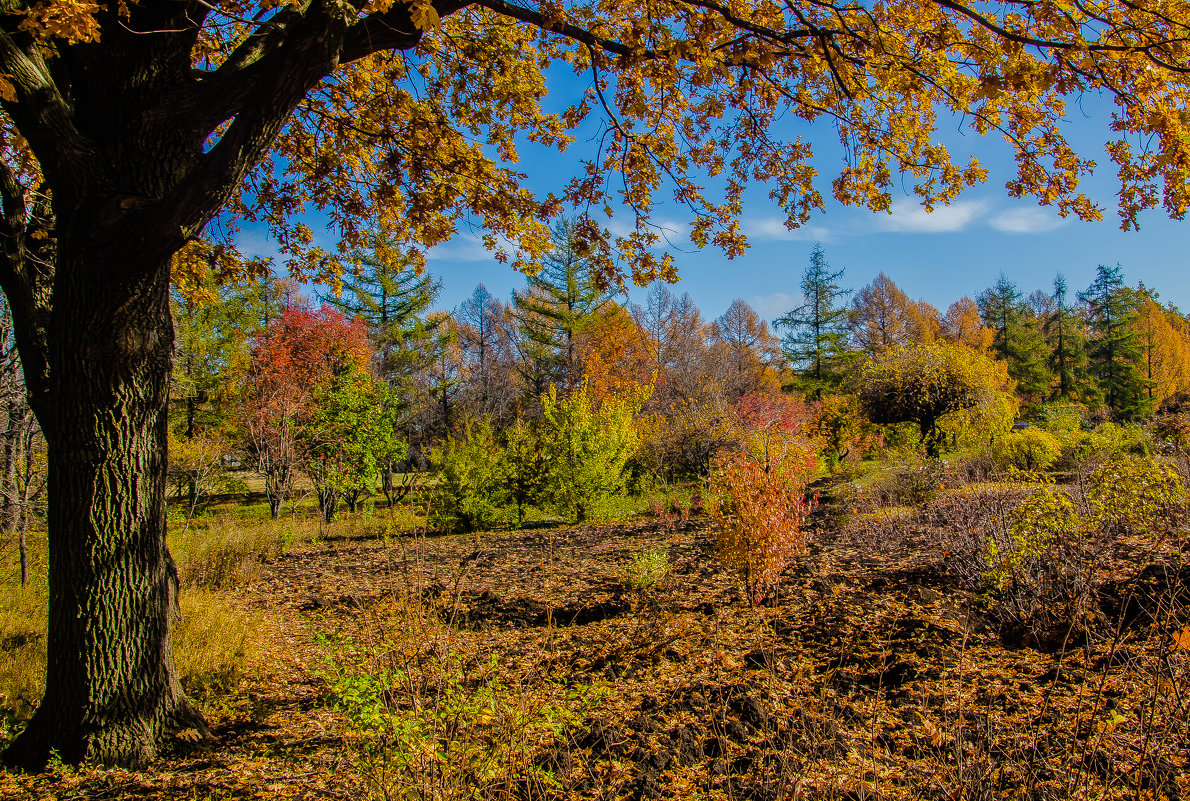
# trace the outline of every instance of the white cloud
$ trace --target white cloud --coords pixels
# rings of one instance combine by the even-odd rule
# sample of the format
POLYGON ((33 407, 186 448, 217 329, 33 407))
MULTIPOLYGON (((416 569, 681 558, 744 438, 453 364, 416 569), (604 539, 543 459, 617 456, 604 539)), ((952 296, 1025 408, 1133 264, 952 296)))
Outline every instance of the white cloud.
POLYGON ((268 236, 266 232, 254 230, 242 230, 235 235, 236 244, 243 255, 249 258, 271 259, 278 263, 282 262, 282 256, 277 242, 268 236))
POLYGON ((998 213, 989 219, 988 224, 993 228, 1004 233, 1017 234, 1034 234, 1048 232, 1064 225, 1065 221, 1050 209, 1034 206, 1027 206, 1008 210, 998 213))
MULTIPOLYGON (((490 262, 494 260, 494 252, 485 247, 481 236, 471 233, 458 233, 448 241, 429 249, 426 253, 427 260, 431 262, 437 261, 454 262, 490 262)), ((497 243, 511 253, 516 249, 511 247, 509 242, 501 238, 497 243)))
POLYGON ((912 200, 894 201, 891 214, 874 214, 872 218, 875 228, 880 231, 912 233, 952 233, 964 230, 985 213, 988 205, 985 201, 956 201, 947 206, 939 205, 930 213, 912 200))
POLYGON ((804 225, 791 230, 786 227, 784 217, 770 216, 747 220, 744 225, 745 231, 749 238, 763 240, 800 241, 831 241, 831 230, 824 226, 814 225, 804 225))
POLYGON ((770 321, 782 316, 792 309, 797 304, 797 300, 787 293, 778 292, 769 295, 753 297, 750 301, 750 305, 764 318, 770 321))
MULTIPOLYGON (((688 243, 690 226, 688 222, 666 218, 655 218, 651 220, 646 228, 660 237, 655 247, 661 249, 671 246, 680 246, 688 243)), ((606 222, 603 226, 611 236, 624 238, 633 234, 635 230, 635 221, 625 215, 620 215, 606 222)))

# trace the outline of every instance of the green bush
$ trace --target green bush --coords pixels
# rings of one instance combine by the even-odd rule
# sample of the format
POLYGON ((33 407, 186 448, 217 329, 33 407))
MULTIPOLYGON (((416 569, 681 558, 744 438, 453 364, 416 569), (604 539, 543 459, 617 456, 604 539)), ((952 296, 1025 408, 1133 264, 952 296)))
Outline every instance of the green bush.
POLYGON ((997 467, 1004 469, 1010 467, 1026 471, 1047 470, 1056 462, 1062 451, 1061 442, 1052 434, 1039 428, 1026 428, 1026 429, 1009 433, 995 442, 991 448, 997 467))
POLYGON ((541 432, 542 451, 550 462, 544 489, 544 496, 555 509, 582 523, 600 503, 623 490, 627 478, 625 468, 639 441, 633 418, 639 404, 634 399, 609 397, 596 401, 585 384, 567 397, 559 398, 554 387, 542 398, 544 420, 541 432))
POLYGON ((1060 435, 1068 434, 1079 431, 1087 411, 1086 407, 1082 404, 1074 403, 1055 403, 1043 405, 1038 411, 1036 416, 1042 427, 1051 434, 1060 435))
POLYGON ((654 549, 648 549, 634 555, 621 577, 622 584, 628 589, 635 591, 642 591, 650 589, 655 586, 670 573, 672 567, 665 552, 654 549))
POLYGON ((475 531, 500 526, 507 522, 506 505, 509 499, 508 481, 509 467, 489 422, 485 421, 468 427, 465 439, 449 441, 431 452, 431 461, 437 472, 437 482, 433 489, 430 513, 430 524, 454 530, 475 531))
POLYGON ((985 557, 989 566, 983 577, 987 583, 997 590, 1003 590, 1008 583, 1035 585, 1045 562, 1050 549, 1057 545, 1067 545, 1082 537, 1085 526, 1068 494, 1051 485, 1044 485, 1029 493, 1010 514, 1009 543, 1002 543, 995 537, 988 537, 985 557))
POLYGON ((1088 502, 1097 519, 1097 525, 1108 533, 1156 535, 1172 529, 1176 523, 1176 515, 1185 505, 1186 495, 1180 474, 1173 465, 1150 457, 1124 456, 1109 460, 1093 472, 1087 481, 1086 493, 1088 502))
POLYGON ((1091 457, 1107 457, 1124 454, 1146 456, 1151 452, 1153 442, 1150 434, 1144 427, 1137 425, 1122 425, 1110 422, 1105 422, 1083 436, 1079 441, 1077 448, 1078 455, 1084 459, 1091 457))
POLYGON ((527 507, 538 504, 547 484, 549 472, 549 458, 542 448, 541 433, 537 425, 519 418, 503 432, 504 446, 502 455, 506 465, 505 483, 508 501, 514 505, 517 525, 523 524, 527 507))

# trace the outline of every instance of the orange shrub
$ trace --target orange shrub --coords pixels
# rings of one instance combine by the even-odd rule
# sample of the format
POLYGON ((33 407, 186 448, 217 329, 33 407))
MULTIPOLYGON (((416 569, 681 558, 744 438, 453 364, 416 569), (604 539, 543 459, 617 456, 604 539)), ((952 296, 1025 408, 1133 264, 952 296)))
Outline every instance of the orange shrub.
POLYGON ((723 564, 741 575, 751 603, 760 602, 777 583, 788 562, 806 546, 807 534, 801 527, 814 502, 805 497, 806 484, 818 467, 816 450, 802 432, 808 417, 801 402, 790 398, 768 399, 744 398, 737 419, 752 429, 751 436, 742 436, 743 448, 719 455, 714 461, 707 509, 723 564))

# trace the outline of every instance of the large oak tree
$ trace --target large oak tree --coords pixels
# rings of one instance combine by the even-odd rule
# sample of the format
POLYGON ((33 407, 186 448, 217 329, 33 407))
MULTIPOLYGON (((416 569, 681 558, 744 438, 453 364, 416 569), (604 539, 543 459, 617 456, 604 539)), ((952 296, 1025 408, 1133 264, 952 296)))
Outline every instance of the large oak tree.
POLYGON ((824 203, 810 143, 799 136, 799 118, 845 143, 846 156, 828 190, 845 202, 888 210, 891 186, 907 181, 931 207, 986 176, 978 163, 955 164, 933 135, 938 121, 957 115, 978 132, 1003 132, 1020 168, 1007 188, 1087 218, 1099 213, 1076 185, 1090 164, 1070 148, 1057 125, 1072 94, 1104 90, 1117 100, 1109 150, 1120 167, 1125 225, 1143 208, 1161 205, 1179 217, 1186 210, 1190 153, 1186 128, 1187 2, 1097 2, 910 0, 864 3, 847 0, 525 0, 141 0, 0 0, 0 283, 10 302, 30 400, 49 444, 49 658, 45 700, 4 759, 38 766, 54 748, 66 762, 145 763, 172 726, 201 724, 178 686, 168 638, 178 582, 164 540, 166 403, 173 337, 168 304, 171 257, 200 238, 217 212, 268 224, 300 271, 334 272, 337 258, 316 248, 310 230, 287 221, 311 202, 339 223, 347 249, 360 245, 366 225, 429 246, 448 238, 464 215, 485 228, 488 245, 519 266, 536 264, 548 246, 548 223, 567 205, 595 213, 625 204, 636 222, 625 235, 606 243, 589 224, 589 255, 607 276, 628 264, 637 280, 673 276, 672 263, 652 250, 659 236, 648 215, 663 187, 690 214, 692 240, 738 255, 746 246, 737 221, 746 184, 764 182, 795 225, 824 203), (562 147, 589 117, 592 153, 556 196, 529 193, 514 167, 521 146, 562 147), (573 96, 546 103, 547 80, 574 74, 557 83, 573 96))

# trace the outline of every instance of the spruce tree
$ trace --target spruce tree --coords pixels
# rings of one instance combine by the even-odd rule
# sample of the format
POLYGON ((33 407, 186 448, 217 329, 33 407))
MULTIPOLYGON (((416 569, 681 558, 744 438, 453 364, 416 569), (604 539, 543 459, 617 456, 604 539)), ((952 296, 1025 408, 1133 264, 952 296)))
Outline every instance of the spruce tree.
POLYGON ((1060 272, 1055 276, 1052 295, 1053 309, 1046 318, 1044 331, 1050 344, 1050 367, 1058 380, 1053 394, 1055 398, 1086 400, 1089 391, 1086 369, 1085 335, 1079 323, 1078 317, 1069 305, 1067 280, 1060 272))
POLYGON ((841 290, 838 282, 845 270, 832 271, 821 244, 816 243, 811 251, 810 262, 803 273, 801 284, 803 303, 776 320, 775 325, 788 331, 782 340, 782 348, 792 363, 820 389, 824 384, 833 383, 838 376, 840 362, 846 351, 848 311, 846 307, 836 305, 839 298, 850 294, 851 290, 841 290))

